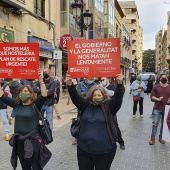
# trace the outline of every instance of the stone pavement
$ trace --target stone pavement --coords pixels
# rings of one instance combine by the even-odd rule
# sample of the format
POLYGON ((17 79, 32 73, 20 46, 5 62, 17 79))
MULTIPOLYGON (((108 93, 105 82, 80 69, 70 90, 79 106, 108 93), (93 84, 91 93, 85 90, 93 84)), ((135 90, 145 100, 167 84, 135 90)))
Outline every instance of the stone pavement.
MULTIPOLYGON (((122 132, 123 138, 125 141, 126 150, 121 150, 118 144, 117 152, 111 168, 111 170, 165 170, 169 170, 170 164, 170 144, 166 142, 163 146, 158 140, 159 132, 156 137, 156 142, 154 146, 150 146, 148 143, 150 138, 152 123, 151 125, 152 119, 148 117, 152 111, 153 104, 150 100, 149 95, 145 94, 144 107, 144 118, 141 118, 137 112, 136 118, 132 118, 132 107, 133 103, 132 101, 132 97, 129 93, 129 87, 128 87, 125 94, 123 104, 120 110, 117 115, 120 128, 122 132)), ((48 146, 51 151, 53 155, 51 159, 44 169, 45 170, 78 170, 76 154, 76 146, 72 146, 71 144, 74 139, 70 135, 70 122, 67 118, 67 121, 60 126, 56 125, 54 131, 53 129, 54 142, 48 146)), ((6 141, 2 138, 0 138, 0 156, 1 170, 12 170, 9 160, 10 160, 11 148, 6 141)), ((64 119, 64 117, 75 117, 76 113, 70 112, 69 111, 62 114, 61 118, 64 119)), ((65 103, 65 99, 63 99, 63 107, 67 107, 65 103)), ((17 170, 21 170, 19 162, 17 170)), ((59 124, 60 120, 55 123, 59 124)))

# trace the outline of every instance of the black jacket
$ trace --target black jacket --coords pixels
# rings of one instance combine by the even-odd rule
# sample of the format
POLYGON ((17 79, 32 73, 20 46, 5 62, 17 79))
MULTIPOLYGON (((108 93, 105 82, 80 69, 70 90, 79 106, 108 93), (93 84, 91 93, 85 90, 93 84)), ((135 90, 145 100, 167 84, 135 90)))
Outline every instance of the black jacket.
MULTIPOLYGON (((47 106, 53 105, 55 102, 54 95, 56 84, 53 78, 51 76, 48 81, 46 81, 44 80, 45 85, 48 91, 47 93, 47 97, 45 102, 44 105, 47 106)), ((34 86, 34 88, 33 88, 35 93, 37 93, 39 95, 41 91, 40 90, 40 86, 39 81, 37 81, 34 86)))
MULTIPOLYGON (((9 142, 9 145, 14 148, 12 150, 11 160, 11 164, 14 169, 15 170, 17 167, 17 156, 18 158, 16 151, 16 142, 19 141, 23 141, 24 143, 24 158, 31 158, 33 154, 33 146, 31 140, 33 140, 41 138, 37 130, 35 130, 24 136, 19 135, 21 134, 16 134, 16 133, 12 136, 9 142)), ((40 149, 39 162, 42 168, 43 167, 44 167, 51 157, 52 155, 51 153, 46 146, 45 146, 42 141, 40 149)))
MULTIPOLYGON (((108 133, 110 137, 111 143, 113 143, 117 142, 117 133, 116 126, 114 118, 115 114, 117 113, 121 106, 123 99, 123 97, 125 90, 124 86, 118 84, 116 88, 114 96, 110 99, 105 101, 101 106, 101 107, 103 111, 106 122, 107 128, 108 133)), ((79 95, 74 86, 75 85, 70 85, 72 86, 68 86, 68 90, 71 98, 76 107, 81 111, 81 114, 83 114, 86 109, 90 104, 88 99, 85 99, 79 95)), ((81 116, 82 118, 82 115, 81 116)))
MULTIPOLYGON (((7 86, 8 86, 6 82, 4 80, 0 86, 0 88, 2 88, 3 92, 7 86)), ((7 105, 0 100, 0 109, 7 109, 7 105)))
POLYGON ((13 81, 10 86, 10 92, 12 96, 12 98, 16 99, 17 98, 19 89, 22 85, 22 84, 17 81, 13 81))

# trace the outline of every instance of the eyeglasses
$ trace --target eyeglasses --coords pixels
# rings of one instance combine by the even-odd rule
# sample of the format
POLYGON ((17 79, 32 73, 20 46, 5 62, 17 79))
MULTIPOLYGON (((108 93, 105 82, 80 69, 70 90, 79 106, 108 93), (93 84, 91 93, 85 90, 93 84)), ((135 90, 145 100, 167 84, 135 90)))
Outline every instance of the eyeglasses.
POLYGON ((103 81, 105 81, 105 79, 100 80, 103 81))

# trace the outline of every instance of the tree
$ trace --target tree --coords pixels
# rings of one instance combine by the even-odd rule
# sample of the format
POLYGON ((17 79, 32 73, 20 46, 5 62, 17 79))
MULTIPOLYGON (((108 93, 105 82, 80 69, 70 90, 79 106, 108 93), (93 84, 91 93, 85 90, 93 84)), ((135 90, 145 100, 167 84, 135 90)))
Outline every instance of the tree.
POLYGON ((145 50, 143 53, 142 64, 142 71, 145 72, 155 72, 156 57, 155 50, 147 49, 149 50, 145 50))

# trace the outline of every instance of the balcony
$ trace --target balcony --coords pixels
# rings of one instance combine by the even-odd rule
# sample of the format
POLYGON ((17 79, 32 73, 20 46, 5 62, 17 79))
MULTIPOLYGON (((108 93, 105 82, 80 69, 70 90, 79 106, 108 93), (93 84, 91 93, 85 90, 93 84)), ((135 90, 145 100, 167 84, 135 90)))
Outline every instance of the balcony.
POLYGON ((126 65, 128 68, 130 66, 131 62, 128 58, 124 57, 121 57, 121 63, 122 65, 126 65))
POLYGON ((25 1, 27 0, 0 0, 6 4, 11 5, 9 6, 14 7, 18 9, 25 9, 25 1))

